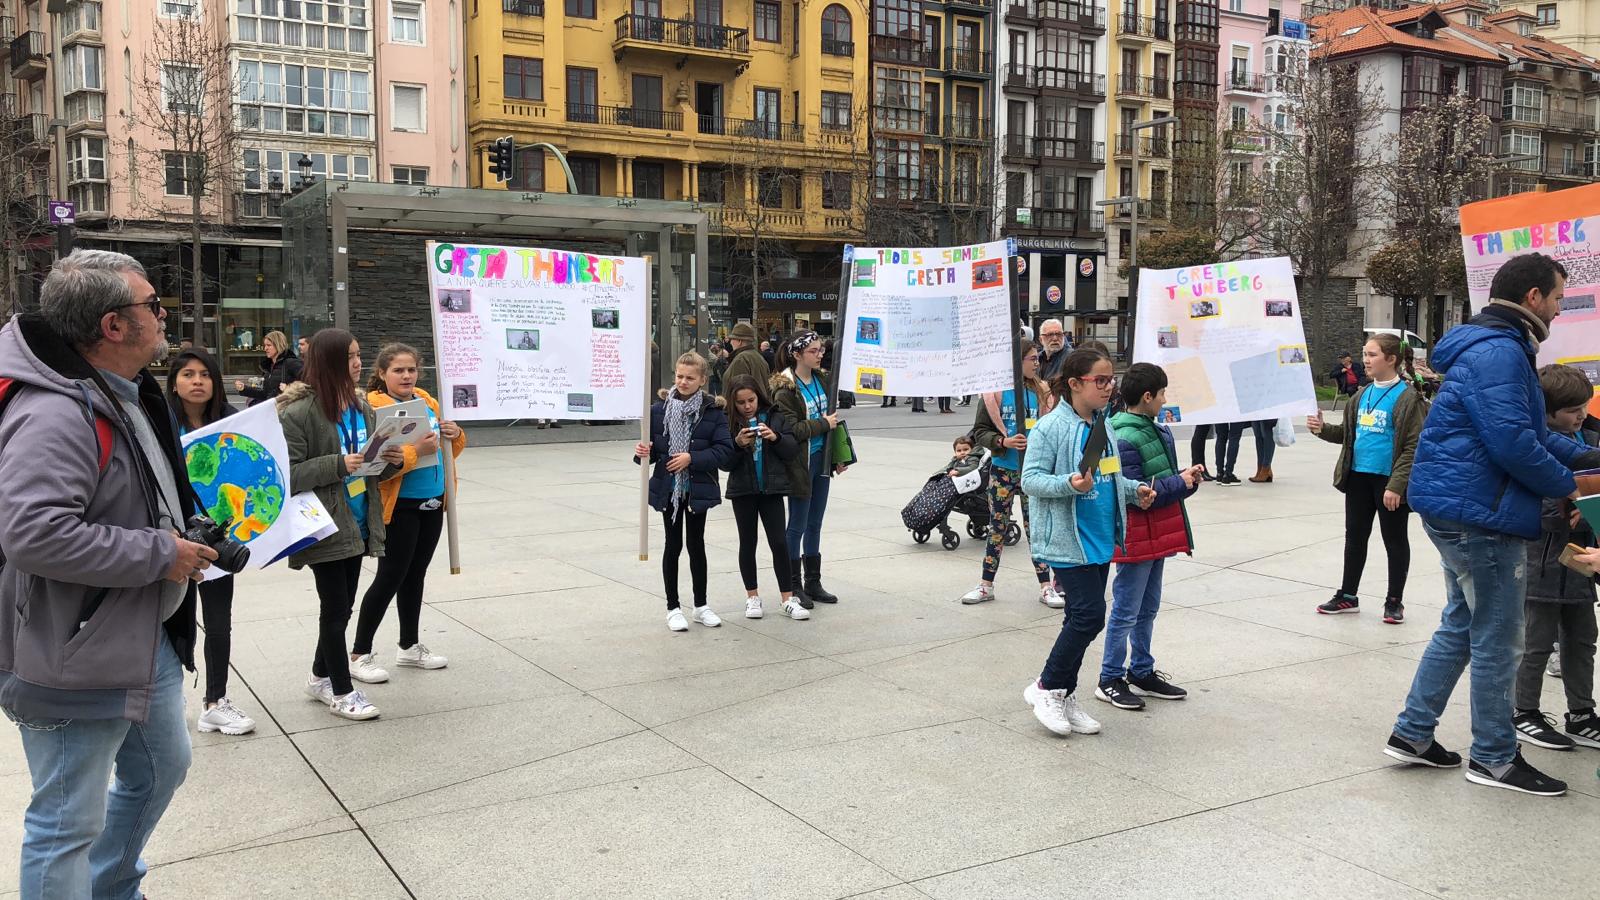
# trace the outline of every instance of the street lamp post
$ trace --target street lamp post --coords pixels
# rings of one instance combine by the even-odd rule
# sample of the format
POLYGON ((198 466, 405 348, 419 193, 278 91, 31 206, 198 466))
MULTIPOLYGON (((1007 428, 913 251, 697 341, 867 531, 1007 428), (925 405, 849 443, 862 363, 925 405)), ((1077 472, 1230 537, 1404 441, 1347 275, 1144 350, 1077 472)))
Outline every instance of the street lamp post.
POLYGON ((1129 209, 1130 232, 1129 245, 1129 293, 1127 327, 1131 334, 1135 323, 1138 295, 1139 272, 1137 259, 1138 245, 1140 178, 1138 132, 1174 124, 1179 121, 1176 116, 1165 116, 1145 121, 1134 123, 1129 131, 1131 145, 1130 156, 1133 175, 1131 197, 1119 197, 1097 202, 1098 206, 1109 207, 1127 205, 1129 209))

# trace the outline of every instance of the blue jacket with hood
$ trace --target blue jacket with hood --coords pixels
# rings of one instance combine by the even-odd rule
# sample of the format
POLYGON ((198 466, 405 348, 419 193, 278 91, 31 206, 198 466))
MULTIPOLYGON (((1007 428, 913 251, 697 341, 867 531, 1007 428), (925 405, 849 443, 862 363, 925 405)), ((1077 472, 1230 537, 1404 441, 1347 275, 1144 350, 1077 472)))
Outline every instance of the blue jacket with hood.
POLYGON ((1539 537, 1541 498, 1568 496, 1576 487, 1572 471, 1588 461, 1576 443, 1548 431, 1544 401, 1536 370, 1536 349, 1516 311, 1491 306, 1468 322, 1447 332, 1430 355, 1429 364, 1445 378, 1427 418, 1418 443, 1407 498, 1409 505, 1426 519, 1461 523, 1530 540, 1539 537))

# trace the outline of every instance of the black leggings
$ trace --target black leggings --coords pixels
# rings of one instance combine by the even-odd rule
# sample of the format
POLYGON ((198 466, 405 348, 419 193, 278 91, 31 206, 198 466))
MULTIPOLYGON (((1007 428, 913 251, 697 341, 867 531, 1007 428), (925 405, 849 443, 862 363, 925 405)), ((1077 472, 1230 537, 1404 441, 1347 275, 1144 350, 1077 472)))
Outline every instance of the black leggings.
POLYGON ((198 588, 205 634, 203 654, 206 666, 206 687, 203 703, 210 704, 226 697, 231 648, 231 610, 234 593, 234 577, 229 576, 201 583, 198 588))
POLYGON ((779 588, 780 594, 791 591, 792 575, 787 549, 784 496, 779 495, 761 494, 731 498, 739 539, 739 566, 746 591, 756 591, 758 587, 757 562, 757 521, 765 532, 779 588))
POLYGON ((357 593, 363 555, 356 555, 346 559, 311 565, 320 603, 318 642, 312 668, 313 677, 330 679, 334 696, 342 696, 352 690, 345 634, 357 593))
POLYGON ((668 610, 679 609, 678 574, 679 556, 685 544, 684 534, 686 530, 689 555, 695 608, 706 606, 707 598, 707 563, 705 541, 706 513, 693 511, 683 506, 675 517, 670 508, 662 512, 666 535, 662 566, 668 610))
POLYGON ((1376 513, 1388 560, 1388 599, 1402 599, 1410 561, 1408 526, 1409 508, 1403 504, 1395 511, 1386 510, 1382 501, 1389 480, 1388 476, 1352 471, 1346 477, 1345 492, 1346 530, 1343 577, 1340 591, 1351 596, 1356 596, 1366 560, 1373 517, 1376 513))
POLYGON ((385 555, 379 560, 375 579, 363 597, 351 652, 360 656, 372 652, 372 643, 392 600, 398 597, 399 647, 404 650, 418 643, 419 624, 426 573, 439 541, 444 521, 443 507, 425 511, 419 508, 424 501, 400 498, 386 529, 385 555))

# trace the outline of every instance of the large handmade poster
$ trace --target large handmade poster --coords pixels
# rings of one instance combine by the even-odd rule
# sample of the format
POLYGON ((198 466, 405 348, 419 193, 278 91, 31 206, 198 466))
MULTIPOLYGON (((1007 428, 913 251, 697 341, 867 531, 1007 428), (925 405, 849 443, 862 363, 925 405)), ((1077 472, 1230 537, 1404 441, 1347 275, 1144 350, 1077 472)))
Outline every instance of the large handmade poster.
POLYGON ((1561 310, 1548 339, 1540 345, 1539 363, 1566 363, 1584 370, 1598 391, 1590 409, 1600 415, 1600 310, 1596 310, 1600 289, 1600 183, 1549 193, 1532 192, 1468 204, 1459 211, 1471 307, 1477 313, 1490 301, 1490 286, 1496 271, 1509 257, 1532 252, 1545 253, 1562 263, 1568 274, 1561 310))
POLYGON ((451 420, 540 418, 617 420, 641 418, 649 357, 646 305, 649 291, 646 260, 559 250, 428 242, 427 257, 443 416, 451 420))
POLYGON ((964 247, 942 248, 845 248, 848 284, 846 321, 841 324, 839 388, 869 395, 948 396, 1007 390, 1013 386, 1013 358, 1017 327, 1011 313, 1006 241, 964 247))
POLYGON ((1166 270, 1141 270, 1134 361, 1159 364, 1168 374, 1167 404, 1159 416, 1165 423, 1208 424, 1250 421, 1309 414, 1317 410, 1314 386, 1291 263, 1287 258, 1271 258, 1166 270))
MULTIPOLYGON (((182 439, 188 473, 193 487, 209 518, 226 528, 231 538, 246 545, 251 552, 247 568, 259 569, 333 533, 337 529, 323 505, 310 493, 288 494, 290 463, 285 439, 274 403, 262 403, 184 435, 182 439)), ((227 573, 213 566, 205 572, 207 579, 224 577, 227 573)))

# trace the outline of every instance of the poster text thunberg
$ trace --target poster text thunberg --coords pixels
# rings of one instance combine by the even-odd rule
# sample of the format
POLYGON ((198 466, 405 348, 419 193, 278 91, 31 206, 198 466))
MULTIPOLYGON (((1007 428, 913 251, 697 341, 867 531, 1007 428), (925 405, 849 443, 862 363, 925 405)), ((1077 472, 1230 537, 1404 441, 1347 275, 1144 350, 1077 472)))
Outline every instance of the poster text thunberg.
POLYGON ((1134 350, 1134 361, 1159 364, 1168 374, 1167 402, 1158 418, 1167 423, 1214 424, 1270 419, 1312 413, 1317 409, 1310 363, 1290 261, 1284 257, 1164 270, 1141 270, 1134 350))
POLYGON ((648 290, 648 267, 644 259, 557 250, 428 242, 427 249, 431 302, 439 369, 440 399, 446 419, 640 419, 648 360, 645 307, 648 290))
POLYGON ((840 388, 872 395, 947 396, 999 391, 1012 388, 1014 344, 1017 324, 1011 316, 1006 243, 1002 241, 955 248, 854 248, 847 254, 848 302, 840 340, 840 388))

